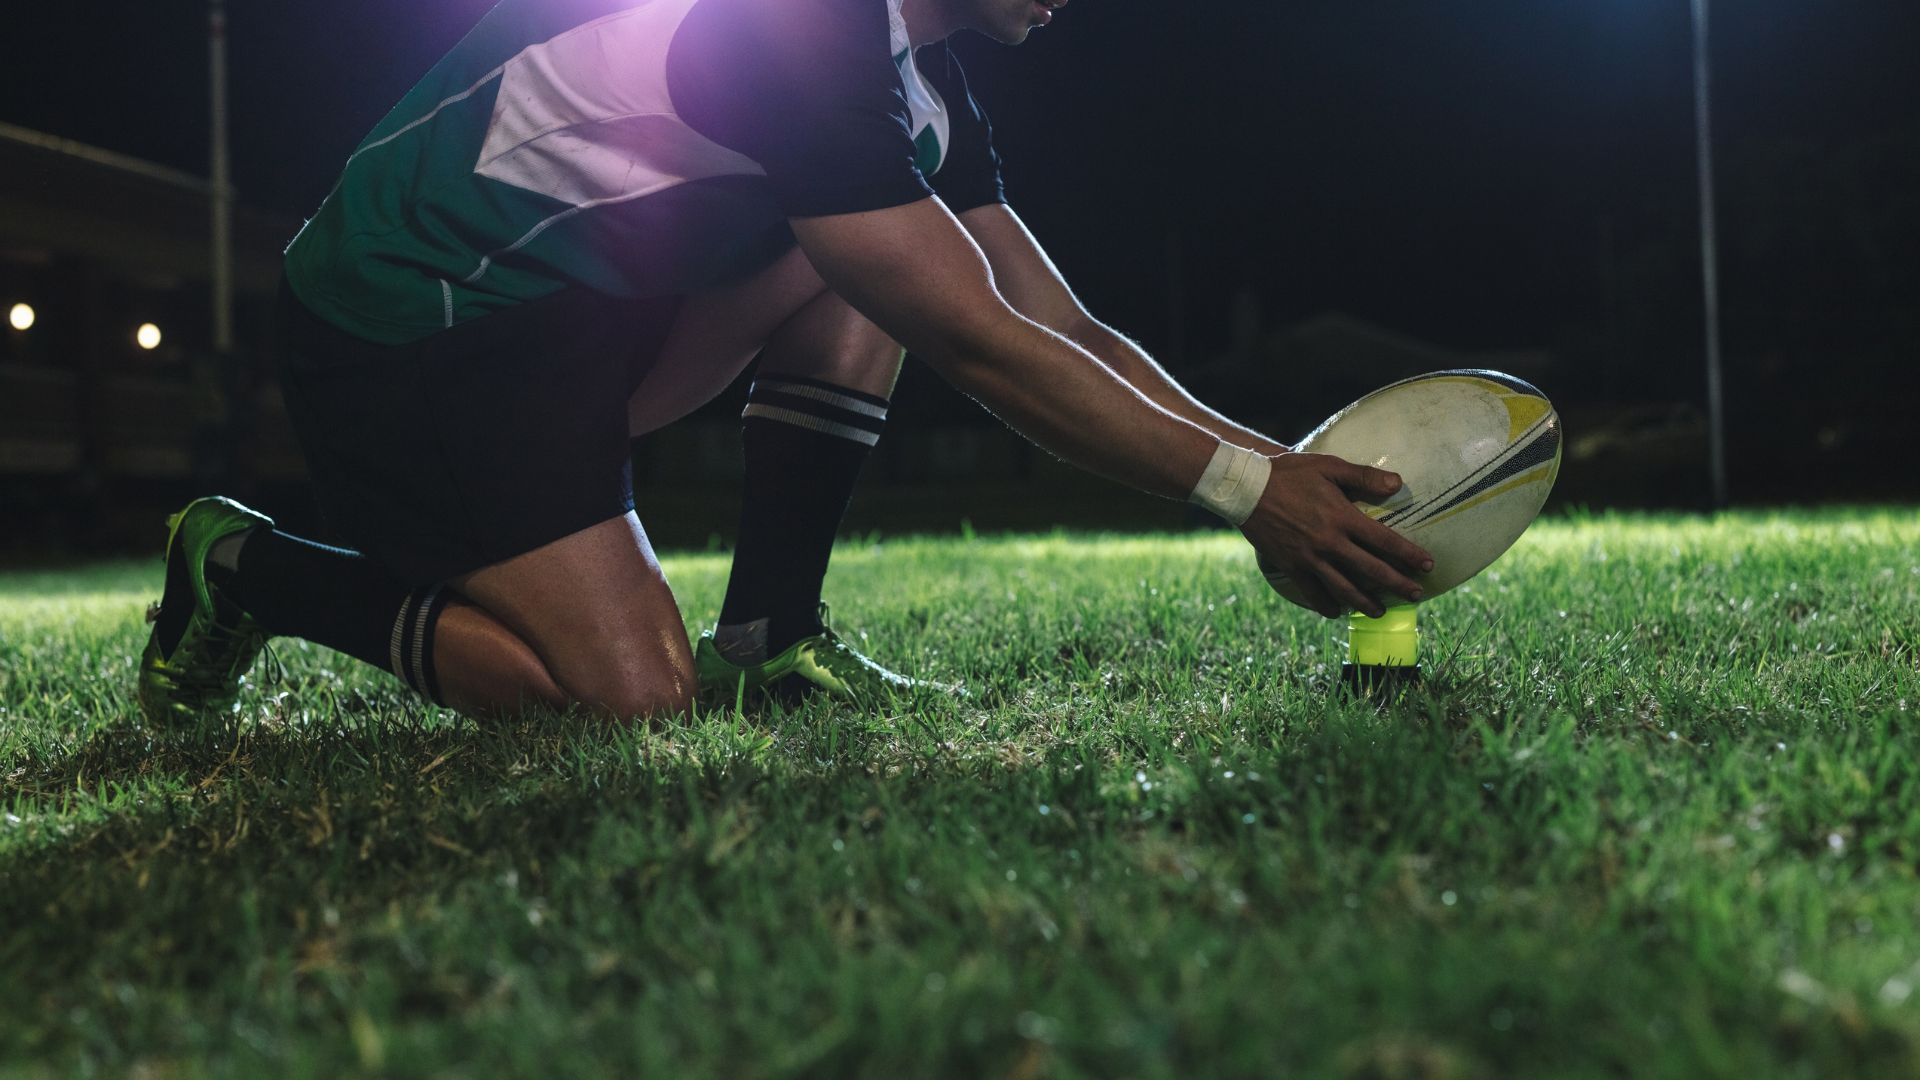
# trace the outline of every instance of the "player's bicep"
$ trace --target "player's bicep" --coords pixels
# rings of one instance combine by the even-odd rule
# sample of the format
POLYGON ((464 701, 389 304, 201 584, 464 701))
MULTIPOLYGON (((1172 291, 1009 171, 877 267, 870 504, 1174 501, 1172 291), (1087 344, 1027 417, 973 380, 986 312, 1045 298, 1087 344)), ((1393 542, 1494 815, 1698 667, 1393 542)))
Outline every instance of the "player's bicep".
POLYGON ((1013 315, 996 287, 985 255, 938 199, 928 198, 907 205, 850 214, 794 218, 790 221, 799 244, 827 284, 900 344, 936 362, 955 357, 988 334, 992 325, 1013 315))
POLYGON ((966 211, 958 218, 989 261, 997 287, 1004 299, 1024 316, 1071 337, 1074 328, 1089 317, 1054 263, 1014 211, 1005 204, 990 204, 966 211))

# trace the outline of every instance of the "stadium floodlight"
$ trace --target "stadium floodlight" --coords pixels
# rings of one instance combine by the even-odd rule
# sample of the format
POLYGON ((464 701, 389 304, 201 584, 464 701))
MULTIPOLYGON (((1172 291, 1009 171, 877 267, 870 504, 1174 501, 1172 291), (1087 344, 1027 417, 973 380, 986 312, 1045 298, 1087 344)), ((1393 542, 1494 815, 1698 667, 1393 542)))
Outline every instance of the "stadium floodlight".
POLYGON ((140 325, 135 334, 135 342, 141 349, 150 351, 158 348, 163 339, 162 332, 156 324, 148 322, 140 325))
POLYGON ((229 138, 226 41, 227 35, 226 0, 208 0, 208 33, 210 144, 211 221, 210 226, 213 349, 222 356, 232 352, 234 345, 233 229, 234 195, 231 177, 229 138))
POLYGON ((1725 421, 1722 380, 1715 201, 1714 197, 1709 54, 1709 0, 1690 0, 1693 28, 1693 75, 1696 130, 1696 155, 1699 191, 1700 227, 1707 386, 1710 430, 1710 466, 1714 507, 1723 510, 1729 503, 1725 445, 1725 421))
POLYGON ((37 316, 35 310, 30 304, 23 302, 12 304, 8 318, 9 324, 14 330, 23 332, 28 330, 35 324, 37 316))

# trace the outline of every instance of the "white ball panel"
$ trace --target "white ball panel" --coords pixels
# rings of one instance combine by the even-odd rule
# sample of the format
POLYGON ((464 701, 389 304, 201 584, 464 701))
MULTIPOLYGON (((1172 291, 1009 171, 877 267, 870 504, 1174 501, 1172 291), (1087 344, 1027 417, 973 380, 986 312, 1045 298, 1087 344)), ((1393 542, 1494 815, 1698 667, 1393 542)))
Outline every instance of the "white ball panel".
MULTIPOLYGON (((1418 579, 1429 600, 1470 579, 1503 554, 1536 518, 1557 475, 1561 443, 1558 416, 1535 390, 1531 407, 1543 414, 1515 438, 1515 413, 1507 400, 1532 388, 1499 373, 1454 372, 1408 380, 1375 392, 1341 411, 1300 442, 1297 449, 1326 454, 1399 473, 1407 487, 1380 507, 1357 503, 1375 517, 1388 517, 1394 528, 1435 555, 1436 569, 1418 579), (1537 463, 1515 470, 1514 458, 1535 458, 1537 463), (1469 496, 1477 484, 1487 488, 1469 496)), ((1278 593, 1297 603, 1304 599, 1291 580, 1263 563, 1262 572, 1278 593)))

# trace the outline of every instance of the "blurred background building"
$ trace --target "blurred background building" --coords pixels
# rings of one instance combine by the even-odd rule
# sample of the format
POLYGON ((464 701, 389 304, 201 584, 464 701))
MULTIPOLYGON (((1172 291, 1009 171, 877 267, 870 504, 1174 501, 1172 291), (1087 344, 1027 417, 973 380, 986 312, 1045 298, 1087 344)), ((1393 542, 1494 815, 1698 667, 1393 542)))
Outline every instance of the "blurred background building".
POLYGON ((157 500, 222 486, 298 485, 303 471, 277 396, 263 365, 280 252, 298 219, 245 207, 236 216, 237 349, 223 357, 212 346, 209 312, 209 183, 183 171, 17 126, 0 124, 0 301, 8 321, 0 335, 0 493, 13 545, 113 545, 127 520, 115 506, 148 508, 157 500))

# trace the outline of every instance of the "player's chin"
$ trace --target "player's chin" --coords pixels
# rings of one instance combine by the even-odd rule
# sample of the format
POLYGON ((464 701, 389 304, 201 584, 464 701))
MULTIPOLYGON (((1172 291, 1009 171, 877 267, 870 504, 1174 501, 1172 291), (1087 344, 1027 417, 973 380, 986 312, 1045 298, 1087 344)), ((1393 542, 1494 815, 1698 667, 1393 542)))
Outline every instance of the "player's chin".
POLYGON ((1029 13, 1037 7, 1029 2, 1020 15, 1011 16, 1002 21, 995 19, 995 24, 984 31, 991 38, 1005 45, 1018 45, 1027 40, 1032 31, 1045 24, 1037 20, 1029 13))

